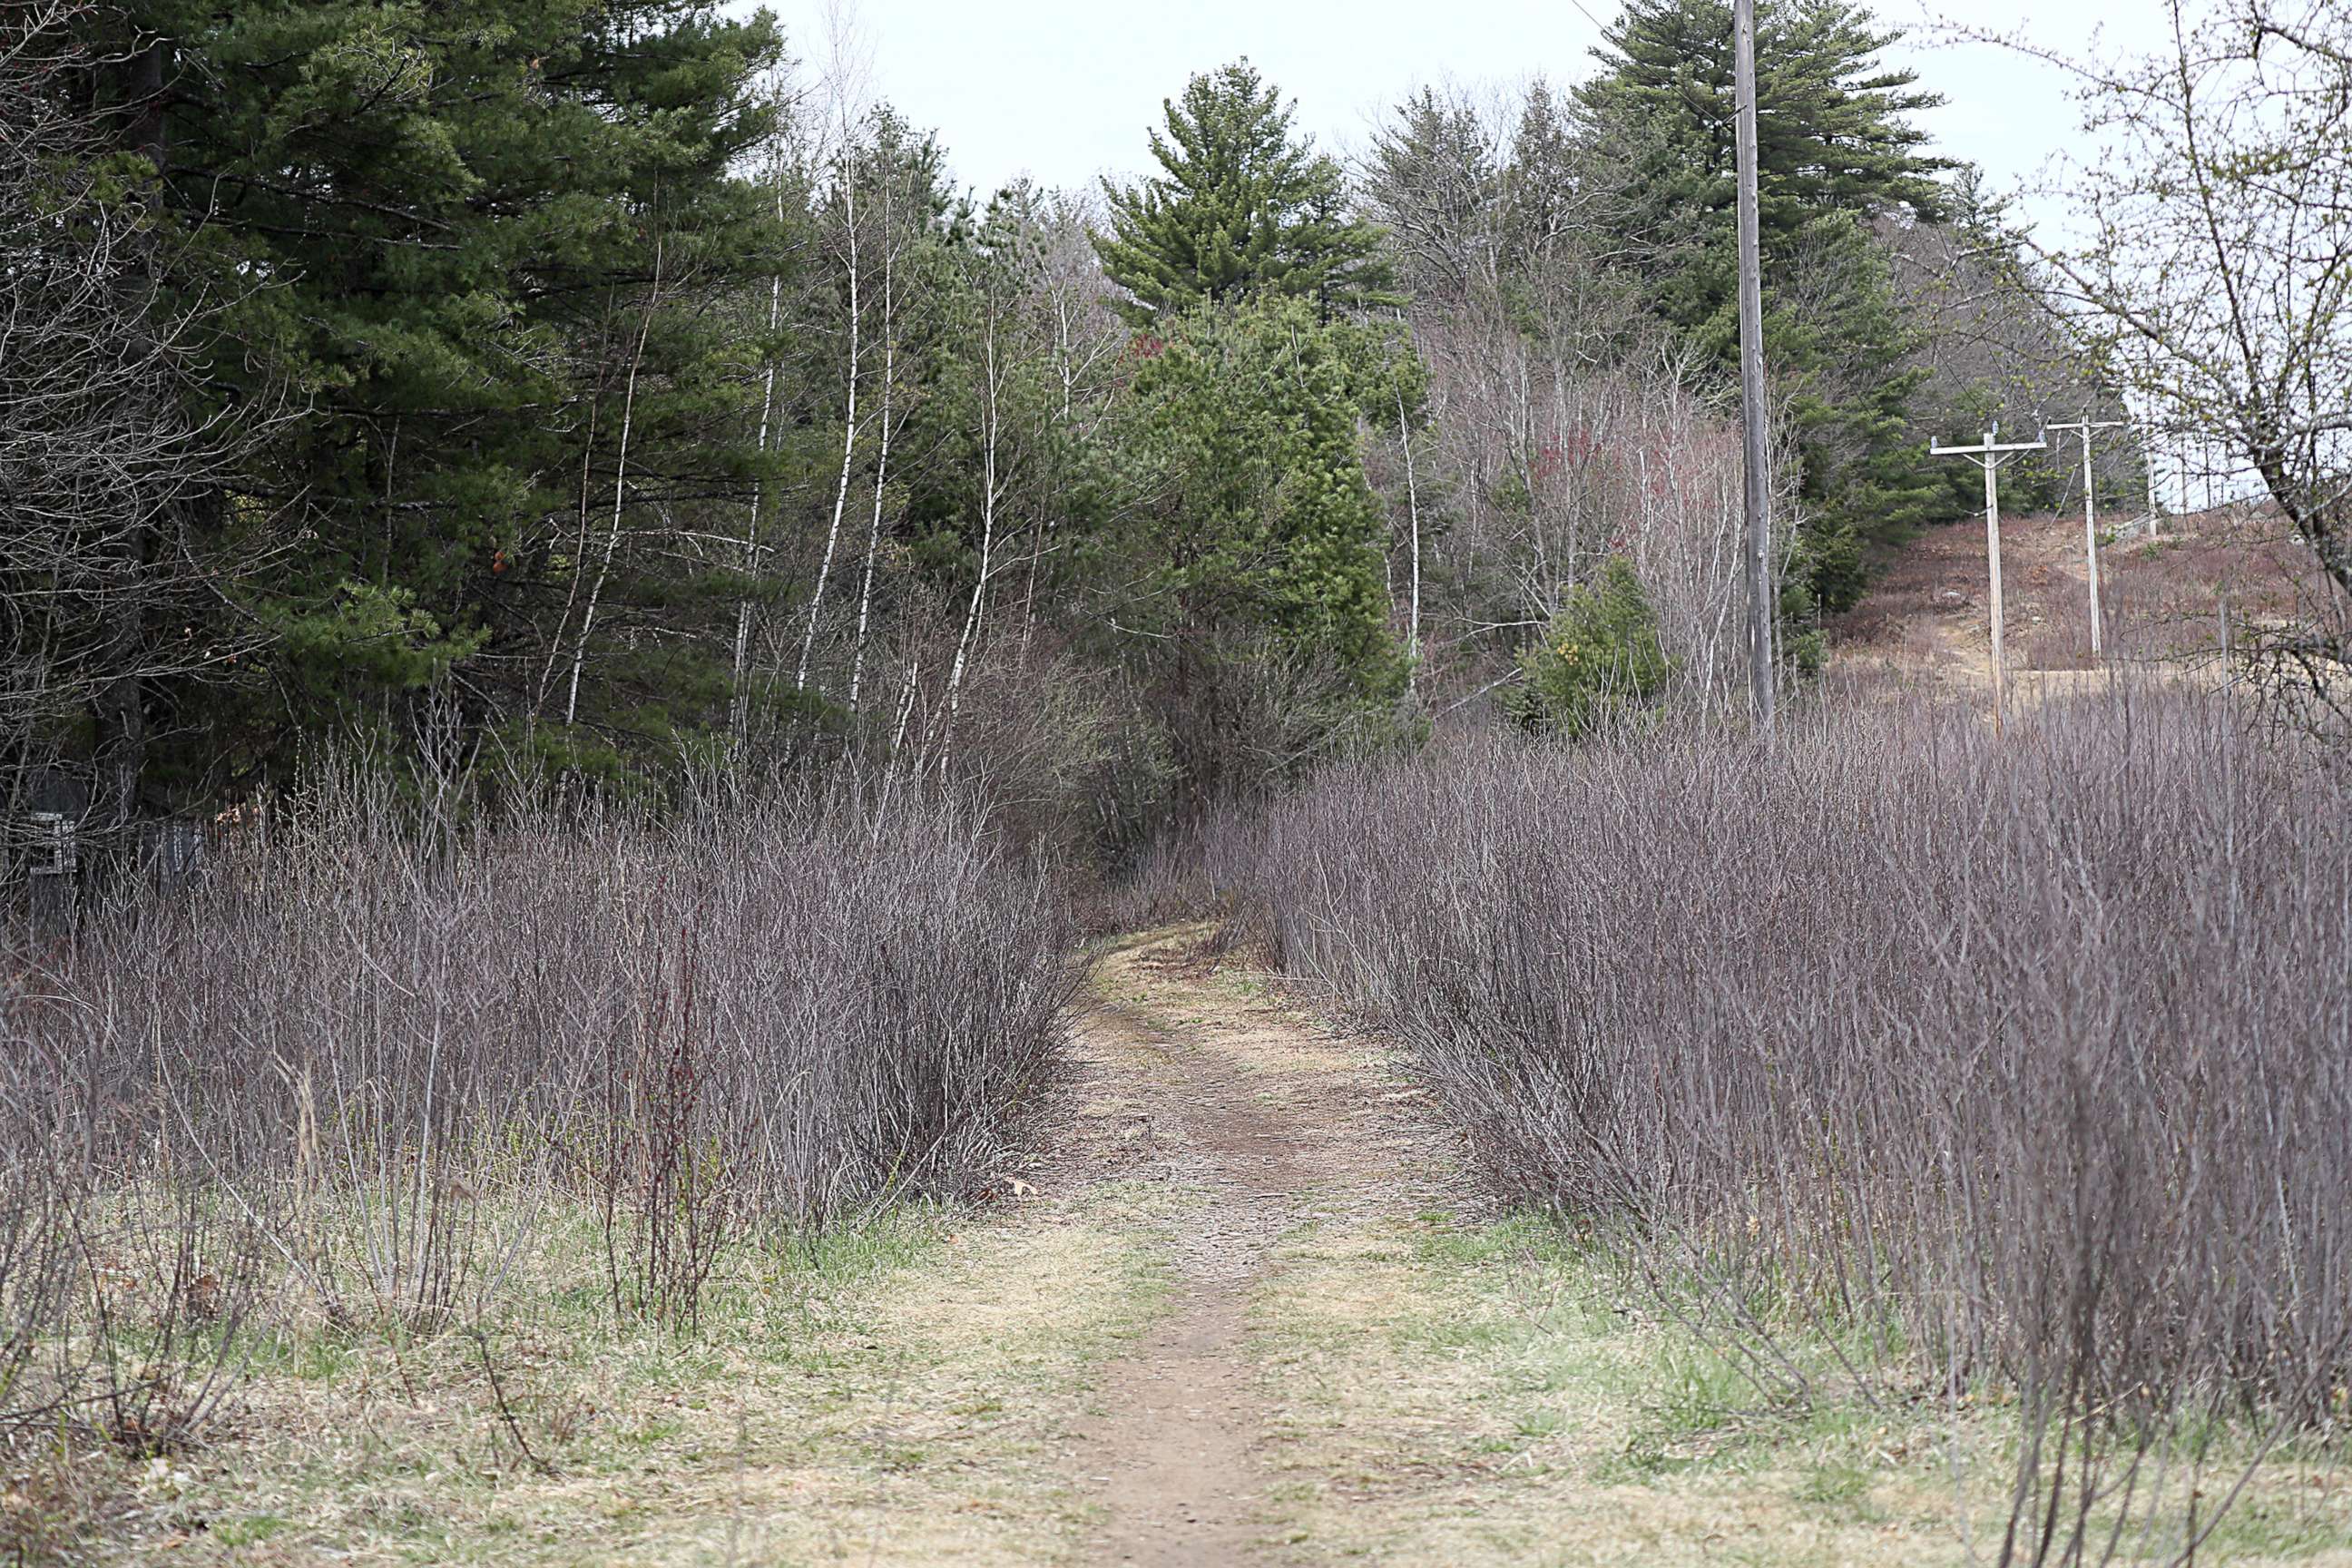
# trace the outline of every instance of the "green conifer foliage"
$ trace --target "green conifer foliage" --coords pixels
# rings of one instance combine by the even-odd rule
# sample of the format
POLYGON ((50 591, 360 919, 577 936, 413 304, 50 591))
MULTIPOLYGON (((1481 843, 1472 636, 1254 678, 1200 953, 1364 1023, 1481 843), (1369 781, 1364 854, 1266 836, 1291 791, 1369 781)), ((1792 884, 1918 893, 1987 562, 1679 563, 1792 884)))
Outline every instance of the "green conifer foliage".
POLYGON ((115 25, 169 43, 161 193, 183 237, 184 286, 235 297, 211 370, 224 398, 289 386, 309 413, 285 424, 251 479, 256 497, 300 524, 302 546, 245 612, 278 633, 268 681, 245 714, 258 739, 332 721, 456 671, 478 721, 543 709, 577 642, 589 641, 589 704, 601 724, 666 745, 725 698, 628 607, 677 611, 691 584, 648 585, 606 542, 653 509, 674 523, 684 509, 749 490, 741 390, 762 345, 717 304, 761 272, 779 247, 767 203, 737 172, 774 123, 760 83, 782 49, 772 18, 732 19, 704 0, 486 0, 460 7, 422 0, 128 0, 115 25), (597 580, 604 595, 592 638, 583 607, 597 580), (626 477, 619 474, 625 407, 630 428, 626 477))
POLYGON ((1207 306, 1171 324, 1167 339, 1142 338, 1121 437, 1133 501, 1122 546, 1131 582, 1118 616, 1160 700, 1189 787, 1205 798, 1235 783, 1234 748, 1272 685, 1286 683, 1328 736, 1349 721, 1378 722, 1404 687, 1405 663, 1391 632, 1383 572, 1384 514, 1364 472, 1360 442, 1360 395, 1384 374, 1379 333, 1361 326, 1321 321, 1304 300, 1265 299, 1230 307, 1207 306))
MULTIPOLYGON (((1758 49, 1759 221, 1766 263, 1767 362, 1795 417, 1805 469, 1801 483, 1818 526, 1807 544, 1823 599, 1833 602, 1853 584, 1854 540, 1923 520, 1935 505, 1940 482, 1914 451, 1906 409, 1918 376, 1902 367, 1917 331, 1895 306, 1887 256, 1869 224, 1881 214, 1939 222, 1948 197, 1940 177, 1951 165, 1921 151, 1927 136, 1908 117, 1940 100, 1913 89, 1914 73, 1878 68, 1874 58, 1895 37, 1850 0, 1759 0, 1758 49)), ((1727 0, 1632 0, 1599 52, 1605 70, 1576 91, 1576 114, 1584 135, 1629 156, 1622 198, 1628 225, 1637 235, 1650 307, 1730 365, 1737 353, 1736 129, 1731 7, 1727 0)))
POLYGON ((1633 566, 1621 556, 1611 556, 1592 582, 1570 588, 1540 639, 1523 649, 1518 658, 1520 680, 1505 697, 1504 711, 1528 730, 1581 736, 1601 728, 1647 700, 1665 684, 1673 667, 1661 647, 1656 616, 1633 566))
POLYGON ((1113 226, 1097 245, 1106 271, 1132 296, 1127 313, 1139 326, 1182 313, 1203 302, 1226 302, 1257 291, 1312 300, 1322 313, 1398 304, 1378 229, 1351 215, 1339 164, 1292 133, 1293 110, 1245 59, 1192 79, 1181 99, 1164 103, 1164 130, 1150 132, 1151 150, 1163 173, 1131 186, 1105 184, 1113 226))
POLYGON ((1163 584, 1184 621, 1227 623, 1269 633, 1294 653, 1330 659, 1364 690, 1382 689, 1393 680, 1380 552, 1385 523, 1360 459, 1355 388, 1367 374, 1370 333, 1318 321, 1297 301, 1268 300, 1188 316, 1143 362, 1133 383, 1138 456, 1153 469, 1150 531, 1162 542, 1163 584))

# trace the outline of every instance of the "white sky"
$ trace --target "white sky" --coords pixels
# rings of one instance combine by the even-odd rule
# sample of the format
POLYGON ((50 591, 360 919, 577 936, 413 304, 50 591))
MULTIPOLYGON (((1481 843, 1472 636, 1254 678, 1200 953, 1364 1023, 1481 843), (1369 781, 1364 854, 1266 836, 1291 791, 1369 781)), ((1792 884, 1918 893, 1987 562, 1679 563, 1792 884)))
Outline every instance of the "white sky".
MULTIPOLYGON (((1616 0, 856 0, 850 13, 870 70, 869 91, 941 135, 957 179, 983 195, 1021 172, 1050 186, 1084 186, 1098 174, 1134 174, 1148 162, 1146 131, 1191 74, 1245 55, 1298 103, 1298 125, 1339 153, 1360 143, 1380 111, 1422 82, 1512 83, 1538 72, 1565 84, 1590 74, 1598 18, 1613 16, 1616 0)), ((2052 150, 2074 139, 2076 119, 2058 74, 1995 47, 1932 44, 1921 24, 1936 16, 2000 32, 2026 26, 2042 45, 2079 53, 2098 31, 2105 44, 2149 47, 2166 28, 2164 0, 1945 0, 1931 12, 1917 0, 1878 0, 1879 16, 1915 32, 1891 53, 1951 101, 1924 118, 1941 153, 1982 163, 2002 189, 2029 183, 2052 150)), ((814 67, 826 62, 830 0, 765 0, 782 18, 793 52, 814 67)), ((2035 200, 2025 210, 2052 218, 2055 210, 2035 200)))

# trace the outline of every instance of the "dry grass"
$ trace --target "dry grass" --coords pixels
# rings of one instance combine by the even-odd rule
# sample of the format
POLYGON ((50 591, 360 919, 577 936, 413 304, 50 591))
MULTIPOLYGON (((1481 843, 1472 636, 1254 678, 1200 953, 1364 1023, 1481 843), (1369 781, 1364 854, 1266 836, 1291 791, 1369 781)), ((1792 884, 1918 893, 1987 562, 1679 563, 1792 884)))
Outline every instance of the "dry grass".
MULTIPOLYGON (((2242 627, 2305 619, 2326 595, 2306 548, 2294 539, 2280 520, 2257 510, 2233 509, 2165 521, 2158 534, 2109 535, 2101 551, 2103 639, 2108 661, 2136 665, 2195 663, 2217 651, 2224 605, 2242 627)), ((1929 531, 1882 563, 1861 603, 1829 624, 1839 666, 1846 668, 1888 667, 1973 688, 1989 680, 1988 582, 1982 523, 1964 521, 1929 531)), ((2038 516, 2003 520, 2004 595, 2012 676, 2022 697, 2071 689, 2066 676, 2101 668, 2090 656, 2088 599, 2081 518, 2038 516)))
MULTIPOLYGON (((529 1267, 484 1324, 490 1358, 467 1333, 345 1328, 287 1309, 205 1446, 154 1466, 89 1453, 12 1478, 3 1506, 27 1547, 69 1562, 220 1563, 1090 1563, 1100 1561, 1087 1431, 1105 1411, 1111 1368, 1164 1311, 1205 1194, 1124 1130, 1166 1108, 1167 1038, 1219 1055, 1315 1152, 1318 1178, 1251 1281, 1241 1344, 1267 1419, 1251 1446, 1269 1484, 1258 1510, 1269 1561, 1486 1564, 1938 1564, 1964 1560, 1949 1461, 1958 1454, 1979 1531, 1995 1521, 2011 1426, 2000 1412, 1953 1420, 1935 1405, 1885 1413, 1840 1397, 1817 1344, 1820 1397, 1809 1407, 1758 1412, 1754 1389, 1594 1247, 1549 1221, 1505 1217, 1448 1169, 1460 1145, 1429 1122, 1381 1044, 1301 1017, 1258 975, 1165 962, 1139 942, 1096 969, 1096 1001, 1155 1027, 1088 1046, 1101 1059, 1065 1102, 1055 1138, 1018 1167, 1040 1195, 912 1212, 776 1247, 732 1246, 719 1258, 694 1334, 609 1312, 594 1215, 547 1211, 529 1267), (103 1527, 76 1544, 75 1519, 103 1527)), ((2277 1455, 2213 1542, 2210 1562, 2352 1568, 2352 1486, 2315 1458, 2277 1455)))
POLYGON ((2001 740, 1950 711, 1803 714, 1768 754, 1711 731, 1632 737, 1581 751, 1492 747, 1331 773, 1227 847, 1292 963, 1406 1039, 1497 1180, 1595 1223, 1657 1302, 1745 1363, 1751 1405, 1822 1409, 1856 1398, 1900 1411, 1924 1399, 1998 1398, 2015 1471, 1989 1560, 2125 1561, 2163 1541, 2192 1559, 2268 1438, 2342 1455, 2345 1017, 2341 776, 2305 748, 2273 748, 2222 701, 2176 689, 2040 710, 2001 740), (2119 1539, 2104 1516, 2120 1502, 2131 1516, 2119 1539))
MULTIPOLYGON (((1706 1345, 1652 1314, 1649 1295, 1549 1223, 1527 1220, 1470 1225, 1435 1212, 1412 1220, 1302 1230, 1280 1251, 1283 1289, 1260 1300, 1253 1321, 1265 1384, 1278 1407, 1276 1518, 1296 1560, 1461 1564, 1699 1564, 1848 1565, 1968 1562, 1953 1486, 1953 1459, 1960 1458, 1979 1543, 1998 1525, 2010 1428, 1996 1414, 1951 1421, 1933 1408, 1895 1415, 1834 1400, 1798 1413, 1755 1414, 1753 1390, 1706 1345)), ((2273 1462, 2210 1544, 2215 1563, 2352 1565, 2352 1480, 2325 1463, 2273 1462)))
POLYGON ((593 1216, 576 1215, 516 1298, 543 1304, 511 1313, 478 1341, 465 1332, 413 1340, 340 1334, 324 1323, 275 1336, 205 1447, 152 1466, 88 1452, 71 1468, 105 1483, 104 1537, 71 1553, 87 1562, 283 1563, 483 1563, 915 1562, 983 1564, 1076 1561, 1087 1517, 1063 1456, 1094 1369, 1138 1330, 1160 1291, 1151 1243, 1165 1217, 1156 1195, 1112 1184, 1067 1206, 1033 1205, 1000 1219, 926 1210, 769 1252, 742 1248, 723 1260, 698 1336, 615 1321, 601 1309, 593 1216))

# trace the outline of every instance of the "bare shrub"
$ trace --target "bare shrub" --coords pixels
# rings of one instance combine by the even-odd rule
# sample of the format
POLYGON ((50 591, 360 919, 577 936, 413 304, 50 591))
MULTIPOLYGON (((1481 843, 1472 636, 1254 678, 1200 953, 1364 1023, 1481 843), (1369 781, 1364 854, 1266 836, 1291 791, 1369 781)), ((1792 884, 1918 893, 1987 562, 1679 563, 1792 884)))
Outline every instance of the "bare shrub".
MULTIPOLYGON (((1741 452, 1736 424, 1691 388, 1694 368, 1679 351, 1654 346, 1615 355, 1617 367, 1596 373, 1588 363, 1595 327, 1570 310, 1539 340, 1524 335, 1501 300, 1473 298, 1445 318, 1416 322, 1415 343, 1429 366, 1432 422, 1427 458, 1433 516, 1445 520, 1428 550, 1429 640, 1438 648, 1507 656, 1534 637, 1572 585, 1591 580, 1612 557, 1631 562, 1658 615, 1660 649, 1672 664, 1684 704, 1716 712, 1745 700, 1740 516, 1741 452)), ((1776 515, 1792 516, 1793 494, 1776 515)))
POLYGON ((1499 1179, 1530 1197, 1602 1220, 1679 1310, 1738 1347, 1761 1388, 1801 1398, 1819 1374, 1785 1349, 1794 1330, 1843 1347, 1863 1398, 2015 1396, 2024 1419, 2001 1561, 2101 1561, 2122 1550, 2189 1557, 2231 1491, 2198 1468, 2290 1428, 2329 1433, 2352 1362, 2352 785, 2309 756, 2256 743, 2221 698, 2129 689, 2113 700, 2053 706, 2013 725, 2006 744, 1959 711, 1912 707, 1818 713, 1769 752, 1703 730, 1576 751, 1486 742, 1392 766, 1342 769, 1270 815, 1244 885, 1271 915, 1284 963, 1373 1011, 1412 1046, 1499 1179), (2217 1451, 2201 1434, 2214 1416, 2243 1418, 2247 1443, 2217 1451))
POLYGON ((160 41, 115 54, 89 41, 103 10, 87 0, 24 0, 0 10, 0 886, 23 874, 20 810, 35 805, 50 766, 78 752, 89 794, 76 826, 112 871, 135 847, 146 750, 167 736, 178 693, 238 677, 237 658, 257 642, 248 614, 223 615, 237 591, 275 566, 286 542, 262 521, 261 487, 237 482, 255 444, 288 414, 273 395, 230 405, 206 395, 203 345, 230 303, 215 289, 172 289, 184 245, 158 222, 152 190, 125 166, 129 153, 159 156, 160 111, 122 105, 165 100, 161 79, 127 87, 167 52, 160 41))
POLYGON ((933 790, 852 781, 753 795, 713 786, 675 819, 655 821, 599 806, 427 813, 381 773, 345 764, 269 813, 175 904, 152 902, 89 921, 71 950, 10 963, 0 1013, 0 1433, 60 1426, 100 1433, 142 1453, 189 1439, 236 1379, 249 1311, 436 1331, 488 1313, 552 1213, 599 1213, 613 1308, 690 1328, 720 1252, 902 1198, 955 1195, 985 1176, 1013 1116, 1053 1061, 1070 984, 1064 913, 1049 880, 1008 864, 972 807, 933 790))

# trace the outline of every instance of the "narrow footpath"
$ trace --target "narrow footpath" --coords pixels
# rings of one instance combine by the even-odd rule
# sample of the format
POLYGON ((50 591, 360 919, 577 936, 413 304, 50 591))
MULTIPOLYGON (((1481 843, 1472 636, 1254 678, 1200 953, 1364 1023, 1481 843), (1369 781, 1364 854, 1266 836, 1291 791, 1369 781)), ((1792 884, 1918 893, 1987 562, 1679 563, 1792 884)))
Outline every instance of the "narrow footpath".
MULTIPOLYGON (((1331 1026, 1237 962, 1215 963, 1197 925, 1133 937, 1097 952, 1073 1027, 1071 1068, 975 1203, 891 1213, 782 1252, 740 1248, 714 1279, 695 1336, 550 1310, 504 1331, 495 1384, 455 1345, 428 1381, 411 1366, 433 1347, 356 1347, 325 1372, 257 1384, 211 1447, 152 1472, 113 1542, 77 1561, 126 1567, 286 1568, 312 1563, 643 1568, 1102 1568, 1106 1565, 1685 1568, 1738 1563, 1790 1568, 1957 1564, 1948 1474, 1931 1410, 1893 1428, 1886 1414, 1826 1408, 1811 1424, 1749 1419, 1750 1388, 1559 1226, 1507 1215, 1470 1181, 1471 1152, 1383 1044, 1331 1026)), ((547 1300, 599 1289, 601 1260, 584 1247, 547 1251, 547 1300)), ((2294 1558, 2299 1565, 2352 1568, 2352 1556, 2294 1558)))
POLYGON ((1418 1109, 1416 1091, 1392 1083, 1345 1040, 1312 1033, 1271 1001, 1238 994, 1181 940, 1160 939, 1116 951, 1102 961, 1076 1041, 1081 1117, 1135 1151, 1129 1177, 1167 1183, 1192 1199, 1172 1229, 1173 1308, 1101 1377, 1102 1415, 1080 1429, 1086 1463, 1105 1517, 1104 1561, 1207 1567, 1244 1563, 1267 1527, 1267 1435, 1275 1421, 1246 1339, 1253 1298, 1285 1289, 1277 1245, 1301 1228, 1407 1219, 1434 1200, 1449 1142, 1418 1109))

